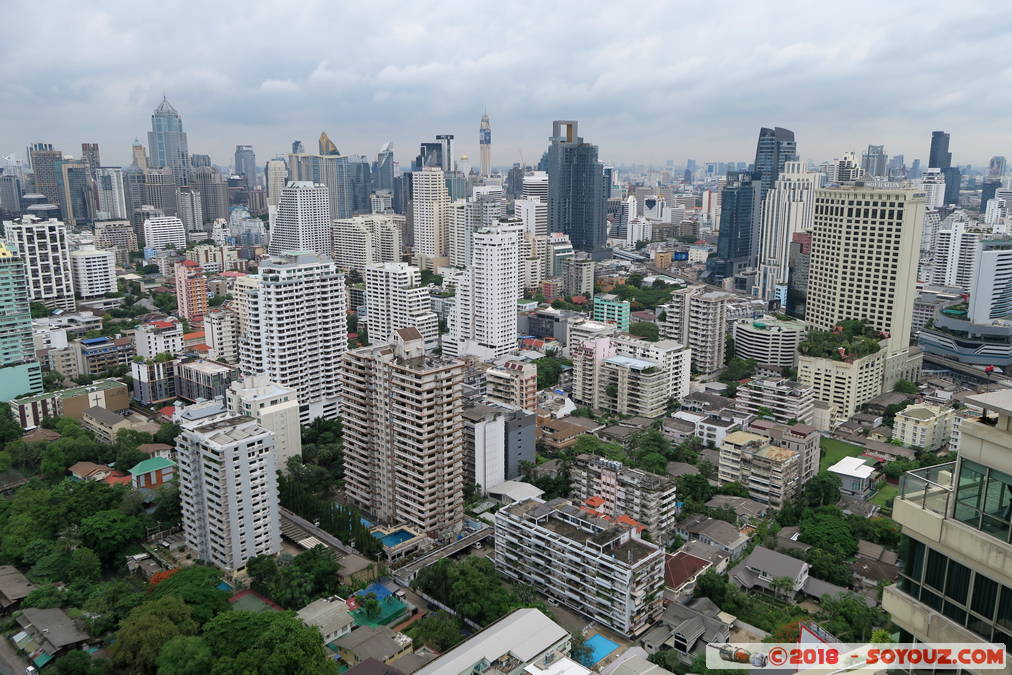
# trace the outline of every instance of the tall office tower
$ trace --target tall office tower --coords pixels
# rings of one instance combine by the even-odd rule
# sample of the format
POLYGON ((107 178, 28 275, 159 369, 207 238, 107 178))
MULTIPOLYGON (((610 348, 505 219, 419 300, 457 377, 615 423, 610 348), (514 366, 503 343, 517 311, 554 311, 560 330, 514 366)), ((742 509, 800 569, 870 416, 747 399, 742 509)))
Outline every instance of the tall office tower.
POLYGON ((34 346, 28 280, 25 261, 0 240, 0 401, 6 402, 25 393, 38 393, 43 391, 41 366, 37 360, 34 346))
POLYGON ((757 295, 768 301, 777 300, 781 306, 786 306, 789 275, 788 259, 790 246, 794 233, 810 231, 813 222, 815 190, 821 186, 822 173, 806 171, 802 162, 786 162, 784 168, 763 202, 758 259, 757 295))
POLYGON ((190 164, 186 134, 183 130, 181 116, 163 95, 163 100, 155 110, 152 116, 152 131, 148 132, 149 162, 153 168, 169 168, 175 176, 177 184, 182 185, 188 184, 190 164))
POLYGON ((30 301, 42 303, 51 309, 74 311, 76 307, 67 228, 63 222, 55 219, 40 220, 31 216, 25 216, 20 219, 3 223, 5 240, 22 260, 27 276, 30 301))
POLYGON ((241 570, 250 558, 260 555, 274 555, 281 550, 280 518, 273 433, 261 427, 252 417, 221 414, 180 421, 181 431, 175 442, 179 472, 178 478, 184 537, 195 557, 228 571, 241 570))
POLYGON ((890 157, 887 164, 887 169, 888 177, 892 180, 904 180, 907 176, 907 168, 905 164, 905 160, 904 155, 900 154, 890 157))
POLYGON ((303 142, 300 140, 293 140, 291 147, 291 153, 296 154, 301 154, 305 153, 305 148, 303 142))
POLYGON ((805 320, 818 330, 831 331, 843 320, 861 319, 890 336, 889 353, 904 351, 909 344, 919 248, 924 212, 924 197, 912 189, 879 189, 863 187, 818 189, 816 196, 805 320))
POLYGON ((306 251, 300 251, 266 258, 260 261, 259 274, 236 287, 241 333, 239 352, 242 370, 245 375, 266 374, 272 382, 297 390, 300 404, 300 420, 305 424, 318 417, 337 418, 340 401, 340 357, 345 352, 347 343, 347 299, 344 276, 339 273, 330 257, 306 251))
POLYGON ((603 177, 603 166, 598 160, 598 147, 585 142, 577 134, 577 121, 554 121, 548 154, 549 197, 549 231, 568 234, 575 248, 590 252, 595 259, 603 259, 606 255, 605 247, 607 238, 606 201, 603 177))
POLYGON ((914 159, 911 165, 910 171, 907 177, 910 179, 916 179, 920 178, 922 172, 921 167, 921 159, 914 159))
POLYGON ((70 254, 71 269, 75 291, 78 297, 84 300, 94 299, 103 297, 107 293, 117 292, 116 271, 115 273, 116 255, 113 251, 99 250, 93 245, 83 245, 78 249, 70 254))
POLYGON ((144 247, 158 251, 171 247, 181 251, 185 248, 187 243, 185 226, 178 217, 170 216, 153 216, 145 219, 143 223, 143 231, 144 247))
POLYGON ((92 171, 101 165, 99 147, 97 143, 82 143, 81 161, 88 164, 92 171))
POLYGON ((202 197, 200 192, 192 187, 188 186, 180 186, 176 192, 177 215, 182 221, 187 232, 201 231, 205 230, 202 206, 202 197))
POLYGON ((145 204, 145 170, 134 165, 123 170, 123 177, 124 199, 126 208, 127 218, 131 218, 133 213, 143 205, 145 204))
POLYGON ((439 145, 441 149, 441 167, 444 173, 456 170, 454 164, 453 151, 452 147, 453 143, 454 135, 450 134, 442 134, 436 136, 436 141, 439 145))
POLYGON ((170 168, 148 169, 143 171, 144 181, 144 192, 143 203, 150 205, 169 215, 175 215, 177 211, 176 196, 177 178, 170 168))
POLYGON ((761 173, 728 172, 726 184, 721 192, 720 221, 716 254, 707 261, 707 267, 711 276, 716 279, 732 278, 748 267, 754 267, 757 260, 762 189, 761 173))
POLYGON ((339 270, 346 272, 354 271, 364 277, 366 269, 369 265, 386 262, 400 262, 403 250, 401 225, 404 217, 391 214, 372 214, 333 221, 331 228, 333 259, 339 270))
POLYGON ((522 194, 522 190, 524 170, 520 163, 515 163, 507 173, 504 183, 504 188, 508 195, 514 198, 519 198, 522 194))
POLYGON ((194 169, 202 167, 211 167, 212 164, 210 156, 206 154, 190 154, 190 165, 191 169, 194 169))
POLYGON ((337 147, 329 137, 325 131, 322 131, 318 140, 319 154, 326 156, 335 155, 341 155, 337 147))
MULTIPOLYGON (((1002 181, 996 177, 982 180, 981 194, 979 204, 982 211, 986 209, 989 201, 995 197, 997 192, 1002 186, 1002 181)), ((2 197, 0 197, 0 203, 2 203, 2 197)))
POLYGON ((969 644, 999 643, 1008 651, 1012 638, 1009 622, 1009 603, 1012 599, 1012 545, 1008 504, 1012 483, 1012 397, 1008 389, 967 397, 966 406, 983 411, 980 417, 964 417, 959 424, 958 456, 955 461, 909 472, 901 477, 900 492, 894 502, 892 517, 902 528, 901 558, 903 562, 899 583, 885 587, 881 604, 900 631, 900 640, 908 642, 969 644))
POLYGON ((201 323, 208 309, 208 290, 207 279, 202 268, 196 261, 186 260, 175 264, 174 269, 175 288, 178 307, 177 311, 179 316, 193 323, 201 323))
POLYGON ((547 204, 549 199, 549 174, 545 171, 535 171, 524 174, 522 178, 522 197, 526 199, 537 197, 547 204))
POLYGON ((414 249, 418 264, 423 269, 433 269, 447 264, 448 248, 448 226, 449 196, 443 172, 440 168, 426 168, 411 173, 413 231, 414 235, 414 249))
POLYGON ((199 167, 193 170, 193 184, 200 193, 204 223, 213 222, 220 218, 229 218, 229 200, 227 179, 216 168, 209 167, 199 167))
POLYGON ((374 190, 393 190, 394 174, 394 159, 392 143, 388 141, 380 149, 373 167, 373 184, 374 190))
POLYGON ((280 198, 281 193, 287 182, 287 165, 284 159, 276 158, 267 161, 265 168, 265 184, 267 191, 267 201, 269 206, 277 206, 280 198))
POLYGON ((329 194, 331 219, 352 217, 354 198, 348 160, 347 156, 329 155, 291 154, 288 159, 289 181, 311 182, 326 185, 329 194))
POLYGON ((996 178, 1001 178, 1006 174, 1007 168, 1007 162, 1005 156, 993 156, 990 160, 987 175, 996 178))
POLYGON ((480 123, 479 135, 480 153, 480 172, 482 176, 489 176, 491 173, 491 129, 489 117, 487 113, 482 115, 480 123))
POLYGON ((697 372, 708 375, 724 368, 725 356, 724 349, 727 327, 727 304, 732 295, 703 285, 692 285, 675 291, 672 295, 670 303, 661 307, 663 319, 658 322, 660 338, 674 340, 691 348, 692 367, 697 372))
POLYGON ((29 156, 34 178, 35 192, 44 195, 49 203, 62 207, 63 203, 63 191, 61 186, 60 165, 63 160, 63 152, 53 149, 51 144, 36 143, 29 147, 29 156))
POLYGON ((450 332, 443 344, 444 353, 455 356, 476 356, 484 360, 492 360, 506 355, 516 350, 518 337, 516 302, 522 295, 520 271, 520 242, 525 229, 521 220, 513 218, 502 219, 493 225, 476 229, 473 234, 470 268, 462 271, 456 289, 456 299, 449 318, 450 332))
POLYGON ((959 206, 960 202, 960 194, 962 177, 960 170, 956 167, 949 167, 942 170, 945 180, 945 192, 944 196, 945 204, 949 204, 959 206))
POLYGON ((322 255, 329 255, 331 251, 330 203, 326 186, 306 181, 292 181, 282 191, 279 203, 277 220, 271 231, 271 239, 269 248, 271 255, 279 255, 291 251, 310 251, 322 255))
POLYGON ((415 328, 407 327, 394 331, 391 342, 349 351, 343 357, 343 404, 345 475, 347 496, 381 524, 406 525, 436 538, 460 531, 463 517, 463 403, 461 394, 464 362, 443 356, 426 356, 423 338, 415 328))
POLYGON ((960 288, 965 292, 970 292, 974 285, 979 252, 979 245, 986 233, 965 220, 946 218, 937 232, 932 249, 932 265, 931 284, 960 288))
POLYGON ((884 151, 884 145, 869 145, 867 150, 862 157, 862 161, 861 166, 866 175, 878 178, 884 178, 888 176, 888 156, 884 151))
POLYGON ((276 384, 264 375, 253 375, 234 381, 230 384, 225 397, 228 410, 235 415, 246 415, 255 418, 259 425, 273 434, 275 461, 277 469, 286 474, 289 460, 294 457, 301 459, 302 453, 299 417, 299 403, 297 392, 293 389, 276 384))
POLYGON ((128 217, 125 195, 123 170, 118 167, 94 167, 95 184, 96 220, 124 219, 128 217))
POLYGON ((937 168, 929 168, 920 176, 921 186, 925 193, 925 197, 926 207, 932 209, 942 208, 945 204, 945 196, 946 188, 945 177, 941 170, 937 168))
POLYGON ((352 200, 352 213, 370 213, 370 206, 369 197, 372 184, 371 165, 365 155, 348 155, 348 171, 351 184, 352 200))
POLYGON ((132 158, 132 164, 141 170, 149 168, 147 153, 145 148, 136 137, 131 148, 132 158))
POLYGON ((933 131, 931 137, 928 166, 930 168, 938 168, 943 169, 951 166, 951 152, 949 152, 949 147, 950 135, 942 131, 933 131))
POLYGON ((59 180, 63 196, 62 201, 64 220, 71 226, 88 223, 92 220, 94 211, 93 179, 90 167, 86 162, 70 161, 65 160, 59 163, 59 180))
POLYGON ((0 175, 0 213, 8 217, 14 218, 20 216, 22 211, 22 205, 21 198, 22 192, 21 179, 14 173, 0 175))
POLYGON ((412 171, 420 171, 425 168, 436 168, 443 170, 444 165, 443 154, 444 148, 442 143, 436 141, 432 142, 424 142, 420 143, 420 151, 412 163, 412 171))
POLYGON ((256 161, 254 149, 251 145, 236 145, 234 156, 234 163, 235 173, 245 177, 246 186, 250 190, 255 189, 257 184, 256 177, 256 161))
MULTIPOLYGON (((783 169, 786 162, 798 160, 797 149, 794 132, 790 130, 778 127, 772 128, 760 128, 754 164, 754 171, 759 174, 760 186, 760 201, 764 198, 768 190, 772 188, 779 174, 783 169)), ((757 210, 760 202, 756 202, 757 210)))
POLYGON ((369 265, 365 271, 368 330, 372 343, 381 344, 390 340, 394 330, 407 327, 417 328, 423 339, 427 350, 437 348, 439 340, 438 316, 432 311, 428 288, 421 285, 421 277, 419 268, 400 262, 386 262, 369 265))

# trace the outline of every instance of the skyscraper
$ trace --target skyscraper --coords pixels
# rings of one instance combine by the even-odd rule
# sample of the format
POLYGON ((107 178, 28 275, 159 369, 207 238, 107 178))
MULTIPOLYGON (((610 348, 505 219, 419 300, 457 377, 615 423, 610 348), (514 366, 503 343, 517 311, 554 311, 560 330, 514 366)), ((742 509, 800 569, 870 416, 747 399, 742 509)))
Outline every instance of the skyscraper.
POLYGON ((202 201, 202 197, 199 191, 189 186, 183 186, 176 189, 176 193, 177 215, 182 221, 187 232, 204 231, 204 223, 202 201))
POLYGON ((51 309, 74 311, 76 307, 70 259, 70 250, 66 225, 57 219, 40 220, 31 216, 25 216, 18 220, 4 222, 4 234, 6 242, 12 246, 24 265, 28 281, 28 289, 30 301, 44 304, 51 309))
POLYGON ((1000 178, 1005 175, 1007 168, 1007 162, 1005 156, 994 156, 989 160, 988 176, 993 177, 1000 178))
POLYGON ((341 155, 337 147, 325 132, 321 132, 318 143, 320 155, 328 156, 333 155, 341 155))
POLYGON ((148 169, 148 160, 146 150, 139 140, 136 137, 132 146, 132 164, 141 169, 148 169))
POLYGON ((305 148, 303 142, 300 140, 293 140, 291 147, 291 152, 294 154, 301 154, 305 153, 305 148))
POLYGON ((949 152, 949 147, 950 135, 942 131, 933 131, 931 138, 928 167, 944 169, 951 166, 951 152, 949 152))
POLYGON ((22 204, 21 200, 22 192, 22 186, 21 179, 15 173, 5 174, 0 175, 0 211, 4 216, 13 218, 21 216, 22 204))
POLYGON ((63 196, 61 201, 64 219, 68 225, 72 226, 91 222, 94 211, 93 176, 90 166, 86 161, 69 161, 65 160, 59 163, 58 179, 63 196))
POLYGON ((176 190, 178 184, 176 175, 168 168, 161 168, 157 169, 147 169, 143 171, 143 203, 152 206, 168 215, 175 215, 177 211, 176 190))
POLYGON ((37 360, 34 346, 28 282, 24 261, 2 241, 0 241, 0 401, 4 402, 26 393, 38 393, 43 391, 41 367, 37 360))
POLYGON ((878 178, 884 178, 888 176, 888 156, 885 154, 883 145, 869 145, 867 150, 862 157, 862 161, 861 166, 866 175, 878 178))
POLYGON ((193 185, 199 190, 202 208, 203 222, 208 223, 220 218, 229 218, 229 207, 228 186, 226 178, 215 168, 207 166, 192 170, 193 178, 193 185))
POLYGON ((603 166, 598 160, 598 147, 585 142, 577 134, 577 121, 558 120, 553 122, 553 131, 548 152, 549 194, 548 198, 550 231, 568 234, 575 248, 590 252, 595 259, 603 259, 606 255, 605 247, 607 238, 606 203, 603 175, 603 166))
POLYGON ((174 265, 174 272, 175 286, 179 317, 191 322, 201 323, 208 309, 208 289, 207 280, 203 270, 198 263, 192 260, 185 260, 174 265))
POLYGON ((163 95, 163 100, 155 110, 152 116, 152 131, 148 133, 149 157, 150 165, 155 168, 169 168, 175 176, 179 185, 188 184, 190 163, 186 134, 183 130, 181 116, 163 95))
POLYGON ((44 195, 47 199, 48 203, 60 206, 62 211, 64 195, 60 183, 60 164, 63 160, 62 152, 53 149, 51 144, 36 143, 29 146, 29 155, 33 172, 36 192, 44 195))
POLYGON ((298 391, 301 423, 308 423, 317 417, 336 418, 340 403, 340 358, 347 348, 347 298, 344 279, 328 256, 302 251, 261 259, 258 275, 239 279, 236 286, 236 303, 240 317, 241 336, 239 346, 239 360, 245 375, 266 374, 272 382, 298 391))
POLYGON ((99 147, 97 143, 82 143, 82 149, 81 160, 88 164, 93 176, 94 176, 94 172, 101 164, 99 147))
POLYGON ((367 266, 365 271, 368 329, 371 341, 379 345, 390 340, 394 330, 410 326, 418 329, 424 341, 427 350, 437 348, 439 340, 438 316, 432 311, 428 288, 421 285, 420 269, 401 262, 386 262, 367 266))
POLYGON ((373 168, 373 184, 375 190, 393 190, 394 174, 394 159, 392 146, 392 142, 387 142, 381 148, 377 155, 377 158, 373 168))
POLYGON ((331 224, 328 192, 325 185, 304 181, 292 181, 282 190, 279 202, 277 219, 271 231, 271 238, 269 248, 271 255, 278 255, 294 251, 310 251, 322 255, 329 255, 331 251, 331 224))
POLYGON ((411 172, 414 248, 418 266, 424 269, 433 269, 447 263, 448 249, 448 222, 449 196, 443 171, 438 168, 427 167, 422 170, 411 172))
POLYGON ((256 188, 256 162, 255 153, 251 145, 237 145, 234 154, 235 173, 245 177, 248 189, 252 190, 256 188))
POLYGON ((715 280, 734 277, 746 268, 755 266, 758 249, 762 176, 759 172, 728 172, 726 184, 721 192, 720 222, 716 254, 707 261, 707 267, 710 274, 715 280))
POLYGON ((265 167, 265 184, 267 191, 267 201, 269 206, 277 206, 283 189, 287 182, 287 165, 284 159, 278 158, 268 160, 265 167))
POLYGON ((786 307, 789 276, 789 249, 794 234, 810 231, 813 222, 815 189, 821 186, 822 173, 805 171, 801 162, 790 161, 786 163, 773 187, 767 194, 762 207, 761 230, 758 255, 758 266, 757 295, 767 301, 776 300, 781 306, 786 307))
POLYGON ((794 131, 778 127, 772 129, 764 127, 760 129, 755 158, 754 169, 760 176, 760 201, 755 203, 758 210, 761 201, 772 187, 787 161, 797 161, 798 157, 794 131))
POLYGON ((463 515, 463 443, 462 396, 463 362, 449 357, 425 355, 424 340, 416 328, 408 327, 395 330, 391 342, 349 351, 343 356, 343 401, 345 488, 349 499, 381 524, 406 525, 435 538, 460 531, 463 515))
POLYGON ((482 115, 479 132, 480 156, 480 171, 482 176, 487 176, 491 174, 491 130, 489 117, 487 113, 482 115))
POLYGON ((123 170, 118 167, 98 167, 94 169, 95 179, 96 220, 124 219, 129 218, 125 198, 123 170))
POLYGON ((332 155, 292 154, 288 158, 288 175, 290 181, 311 182, 326 185, 329 194, 331 218, 347 218, 353 215, 354 194, 347 156, 332 155))
POLYGON ((368 265, 386 262, 399 262, 403 256, 402 233, 403 217, 390 214, 369 214, 346 219, 339 219, 332 222, 332 256, 339 269, 344 272, 354 271, 364 277, 368 265))

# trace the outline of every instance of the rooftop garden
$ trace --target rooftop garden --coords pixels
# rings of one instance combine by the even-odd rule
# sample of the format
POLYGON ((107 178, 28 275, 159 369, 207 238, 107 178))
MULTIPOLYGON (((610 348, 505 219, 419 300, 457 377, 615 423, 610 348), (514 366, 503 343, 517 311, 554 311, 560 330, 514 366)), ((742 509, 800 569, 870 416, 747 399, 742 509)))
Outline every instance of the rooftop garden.
POLYGON ((846 320, 841 322, 831 331, 815 331, 808 333, 807 337, 799 346, 800 353, 807 356, 833 359, 839 361, 852 361, 878 352, 880 348, 879 342, 886 336, 862 320, 846 320))

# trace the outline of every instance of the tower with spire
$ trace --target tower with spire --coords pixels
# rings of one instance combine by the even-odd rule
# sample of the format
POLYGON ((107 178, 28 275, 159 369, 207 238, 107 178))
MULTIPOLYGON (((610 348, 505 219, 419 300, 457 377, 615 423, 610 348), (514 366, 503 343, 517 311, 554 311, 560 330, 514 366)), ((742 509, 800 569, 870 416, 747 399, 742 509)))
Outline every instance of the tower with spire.
POLYGON ((149 157, 149 165, 153 168, 170 168, 178 185, 184 185, 188 183, 190 163, 186 133, 183 130, 181 117, 163 94, 163 99, 152 115, 152 131, 148 133, 149 157))
POLYGON ((486 112, 481 117, 479 134, 480 154, 480 171, 482 176, 487 176, 491 174, 491 132, 490 121, 486 112))

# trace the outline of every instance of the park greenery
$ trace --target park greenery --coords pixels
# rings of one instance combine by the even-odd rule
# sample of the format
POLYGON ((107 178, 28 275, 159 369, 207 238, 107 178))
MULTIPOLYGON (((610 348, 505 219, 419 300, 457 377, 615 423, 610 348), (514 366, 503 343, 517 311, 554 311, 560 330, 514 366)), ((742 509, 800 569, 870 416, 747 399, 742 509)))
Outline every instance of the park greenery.
POLYGON ((813 331, 808 333, 804 341, 799 344, 799 352, 804 355, 841 361, 849 361, 861 358, 878 352, 880 348, 880 342, 885 336, 863 320, 844 320, 831 331, 813 331))
POLYGON ((629 301, 631 309, 635 311, 646 309, 655 309, 669 301, 673 291, 678 287, 667 284, 660 280, 655 280, 652 285, 643 286, 643 276, 639 274, 631 274, 625 284, 616 286, 611 292, 623 300, 629 301))
POLYGON ((256 556, 248 561, 247 568, 254 589, 288 609, 298 610, 316 599, 337 593, 340 589, 340 567, 332 550, 321 544, 293 558, 289 555, 275 556, 256 556))

